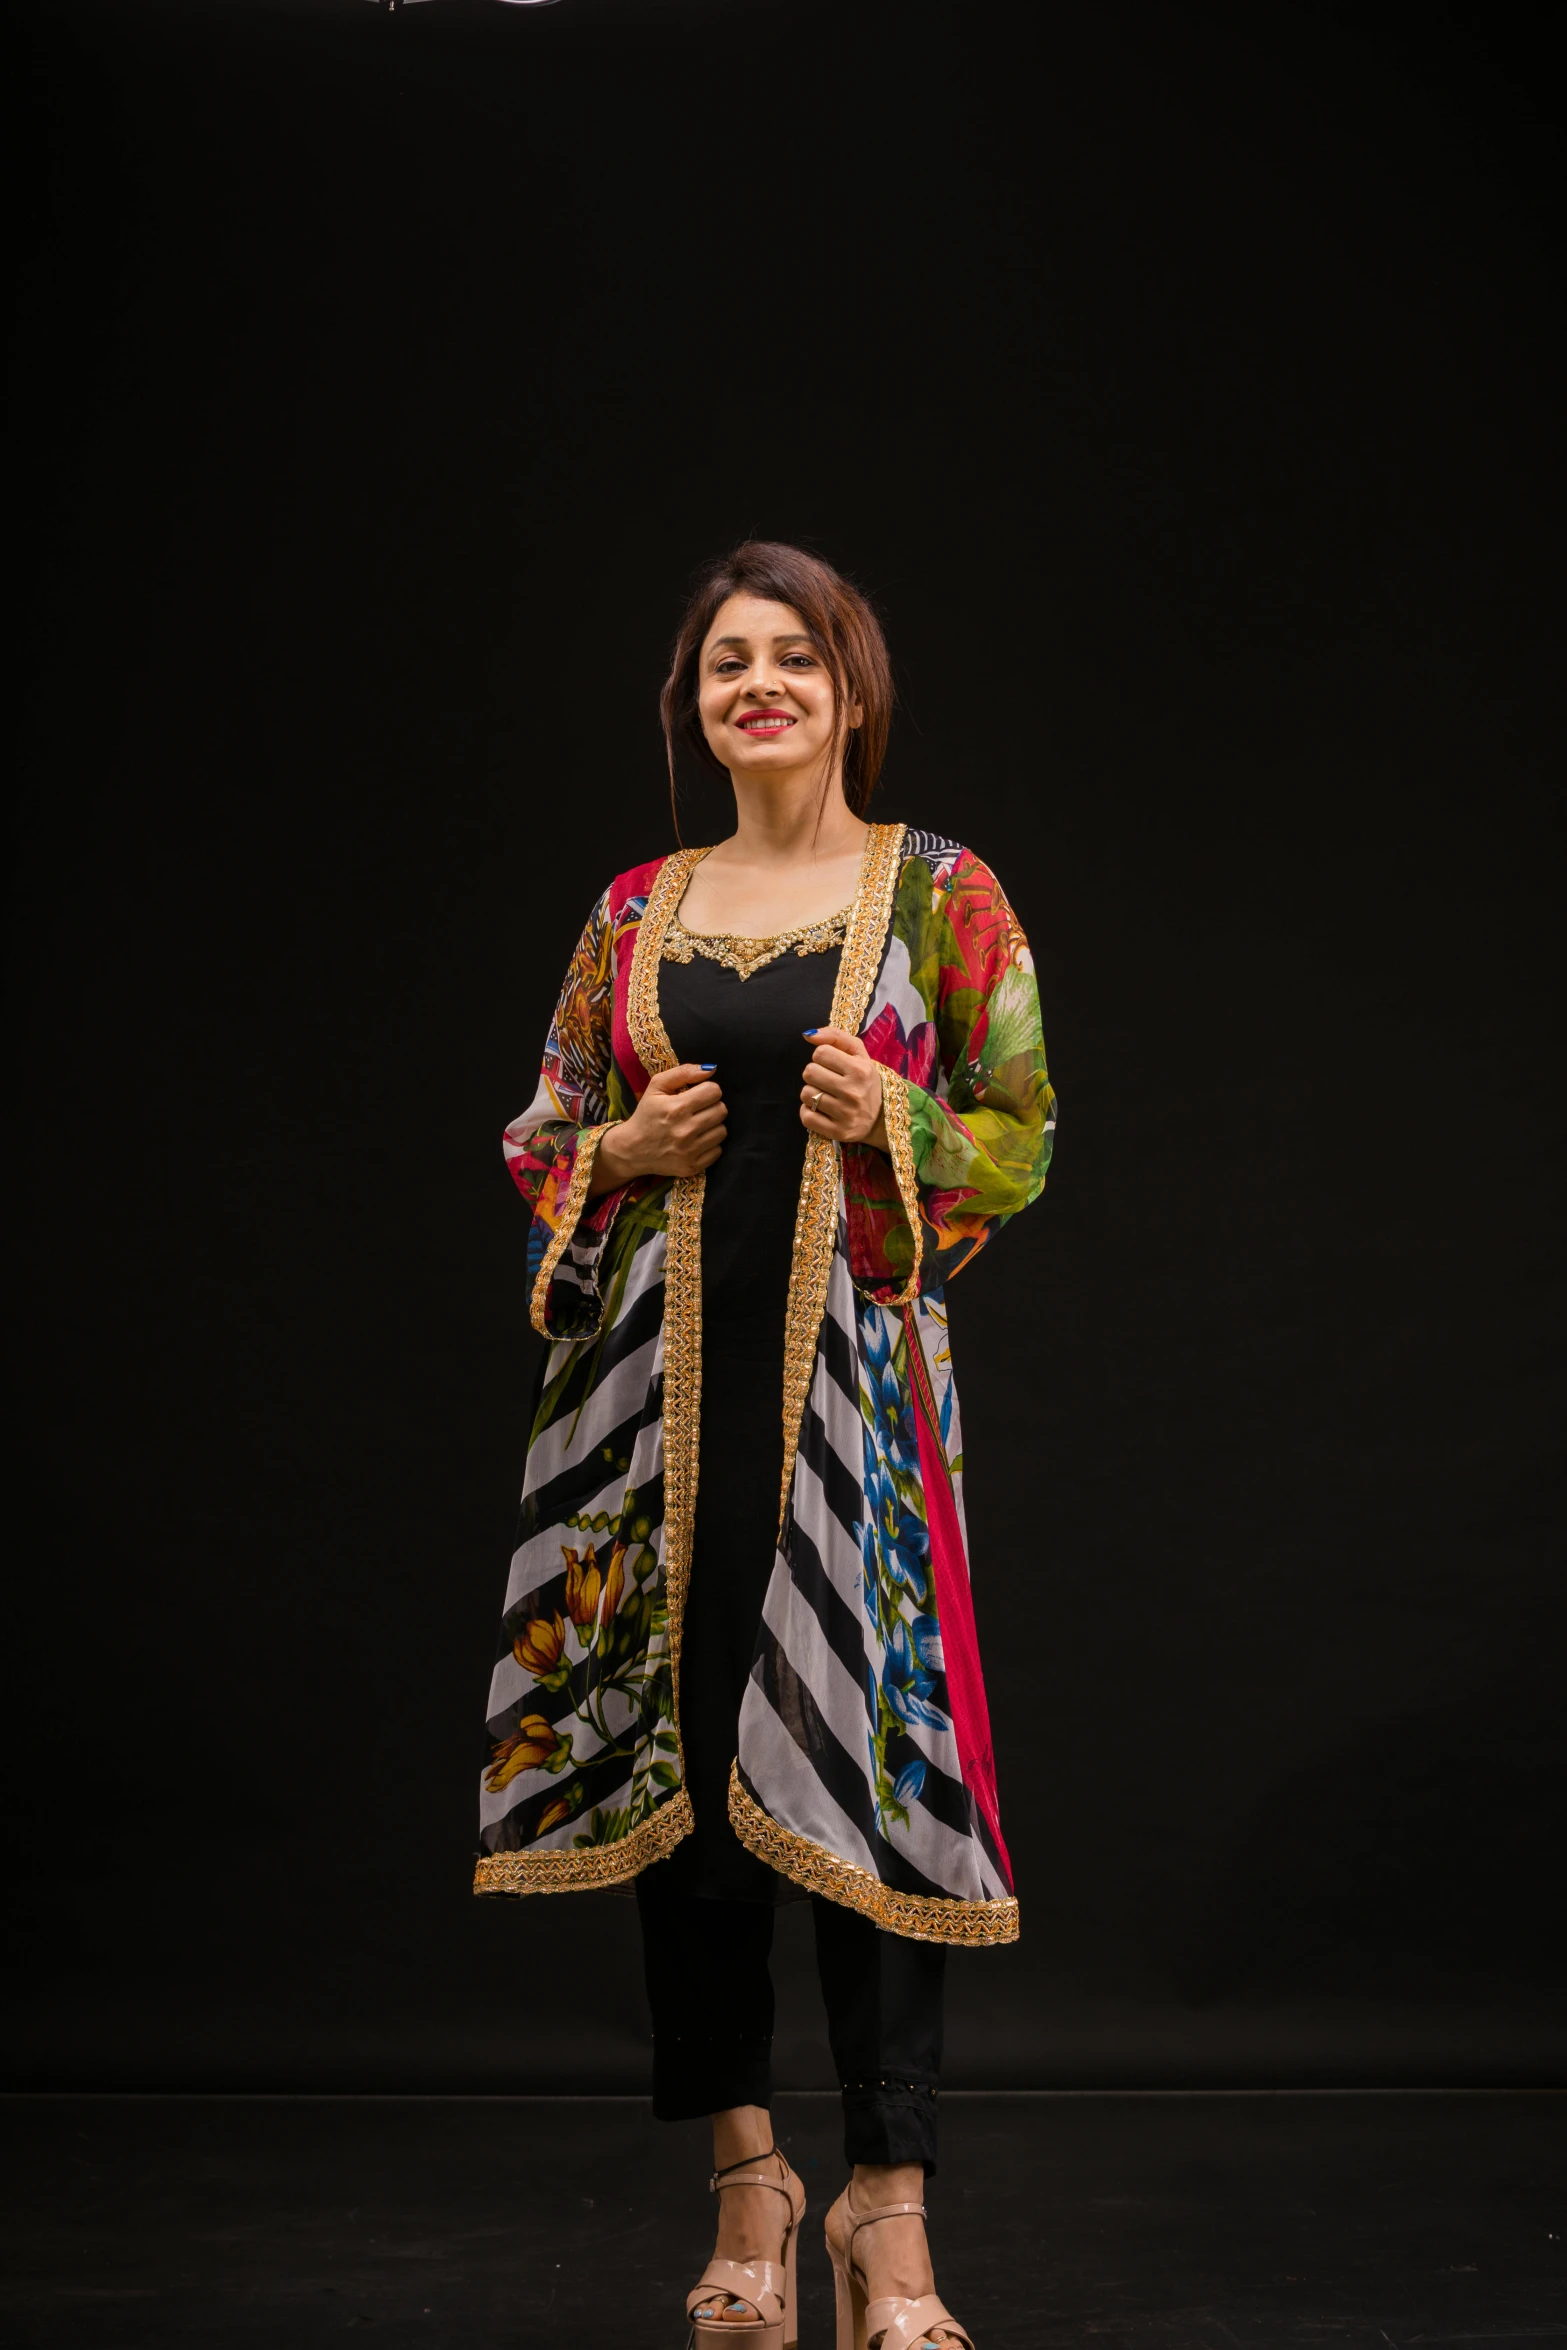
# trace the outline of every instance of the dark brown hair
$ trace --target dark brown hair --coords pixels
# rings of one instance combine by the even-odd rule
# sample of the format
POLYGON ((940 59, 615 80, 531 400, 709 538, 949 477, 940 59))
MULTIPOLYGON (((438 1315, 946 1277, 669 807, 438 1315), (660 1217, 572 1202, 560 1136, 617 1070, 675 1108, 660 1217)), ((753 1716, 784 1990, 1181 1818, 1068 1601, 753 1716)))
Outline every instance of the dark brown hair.
POLYGON ((880 623, 866 595, 824 560, 789 544, 750 540, 707 569, 696 586, 678 632, 660 702, 677 836, 679 827, 675 798, 676 744, 687 746, 710 771, 728 774, 708 744, 698 711, 700 650, 722 604, 738 593, 788 605, 798 612, 815 647, 831 673, 835 689, 833 757, 842 756, 844 797, 854 813, 864 812, 884 761, 894 698, 890 660, 880 623), (860 702, 861 725, 849 727, 849 706, 860 702))

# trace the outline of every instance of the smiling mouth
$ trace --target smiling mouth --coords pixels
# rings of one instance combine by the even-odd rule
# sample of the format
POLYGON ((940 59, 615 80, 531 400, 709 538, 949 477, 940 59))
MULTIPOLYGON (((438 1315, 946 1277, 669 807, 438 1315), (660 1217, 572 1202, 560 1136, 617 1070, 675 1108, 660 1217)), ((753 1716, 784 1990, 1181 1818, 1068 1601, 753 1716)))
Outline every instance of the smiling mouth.
POLYGON ((782 713, 765 713, 743 718, 737 722, 740 729, 754 735, 770 735, 780 733, 793 726, 797 722, 791 717, 782 713))

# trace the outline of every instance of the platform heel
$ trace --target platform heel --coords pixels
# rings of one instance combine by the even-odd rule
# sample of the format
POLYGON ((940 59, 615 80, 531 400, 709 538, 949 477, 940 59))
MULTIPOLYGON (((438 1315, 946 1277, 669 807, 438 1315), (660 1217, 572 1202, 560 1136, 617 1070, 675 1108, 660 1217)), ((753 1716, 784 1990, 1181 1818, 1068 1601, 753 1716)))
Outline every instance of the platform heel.
POLYGON ((826 2240, 834 2276, 835 2304, 835 2350, 866 2350, 866 2299, 864 2289, 855 2275, 847 2255, 840 2255, 829 2219, 826 2240))
POLYGON ((916 2297, 890 2296, 869 2300, 862 2280, 854 2265, 854 2240, 863 2229, 885 2219, 909 2215, 927 2216, 923 2203, 901 2203, 855 2212, 847 2188, 829 2212, 826 2224, 826 2244, 834 2273, 836 2313, 836 2350, 864 2350, 879 2337, 879 2350, 913 2350, 941 2326, 952 2343, 964 2350, 975 2350, 971 2338, 934 2292, 916 2297))
POLYGON ((790 2208, 780 2261, 760 2260, 742 2263, 715 2256, 687 2298, 686 2311, 690 2325, 689 2350, 736 2350, 743 2343, 751 2350, 797 2350, 798 2330, 796 2285, 798 2236, 807 2203, 802 2183, 775 2148, 763 2155, 749 2158, 712 2175, 709 2191, 721 2194, 729 2186, 748 2185, 766 2187, 783 2196, 790 2208), (705 2305, 728 2297, 741 2302, 755 2315, 750 2321, 730 2317, 702 2318, 695 2313, 705 2305), (751 2166, 777 2157, 783 2165, 783 2177, 770 2176, 751 2166))

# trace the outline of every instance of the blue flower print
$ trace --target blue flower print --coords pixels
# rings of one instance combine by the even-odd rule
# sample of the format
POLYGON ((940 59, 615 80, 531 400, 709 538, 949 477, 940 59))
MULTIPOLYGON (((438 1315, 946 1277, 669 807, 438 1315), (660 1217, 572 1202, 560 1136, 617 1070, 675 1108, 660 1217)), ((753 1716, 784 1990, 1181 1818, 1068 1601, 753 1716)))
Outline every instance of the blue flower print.
POLYGON ((867 1657, 872 1703, 868 1729, 878 1832, 884 1836, 910 1827, 909 1806, 923 1790, 927 1766, 924 1758, 896 1759, 911 1727, 948 1731, 940 1633, 934 1607, 931 1554, 913 1397, 905 1375, 904 1352, 909 1342, 903 1323, 888 1310, 868 1303, 859 1316, 865 1513, 857 1528, 863 1563, 862 1595, 868 1620, 867 1657))
POLYGON ((939 1622, 933 1615, 923 1615, 916 1618, 911 1628, 912 1647, 919 1663, 929 1675, 940 1675, 944 1673, 944 1657, 939 1622))
POLYGON ((887 1636, 881 1679, 882 1693, 896 1718, 906 1725, 917 1724, 940 1728, 945 1726, 945 1716, 927 1701, 935 1685, 932 1676, 920 1665, 914 1654, 907 1625, 899 1618, 887 1636))
POLYGON ((865 1384, 861 1402, 864 1416, 863 1485, 868 1512, 858 1528, 865 1569, 864 1597, 868 1613, 879 1628, 883 1615, 901 1613, 905 1596, 917 1609, 929 1606, 928 1536, 924 1518, 917 1436, 911 1400, 901 1392, 894 1353, 892 1318, 873 1306, 862 1320, 860 1331, 865 1384))

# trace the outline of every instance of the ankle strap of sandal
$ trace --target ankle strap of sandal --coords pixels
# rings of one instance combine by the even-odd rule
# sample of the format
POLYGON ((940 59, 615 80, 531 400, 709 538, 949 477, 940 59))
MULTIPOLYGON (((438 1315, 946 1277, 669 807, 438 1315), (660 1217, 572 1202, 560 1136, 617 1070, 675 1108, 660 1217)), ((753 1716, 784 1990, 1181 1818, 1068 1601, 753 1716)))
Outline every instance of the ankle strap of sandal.
POLYGON ((851 2202, 846 2207, 850 2225, 850 2245, 861 2228, 892 2217, 912 2215, 924 2218, 928 2215, 923 2202, 903 2202, 873 2208, 862 2213, 856 2212, 851 2202))
POLYGON ((749 2170, 748 2166, 777 2158, 788 2169, 787 2161, 773 2145, 760 2154, 744 2158, 713 2173, 710 2178, 709 2192, 721 2192, 724 2184, 764 2186, 782 2194, 793 2204, 793 2198, 784 2180, 749 2170))

